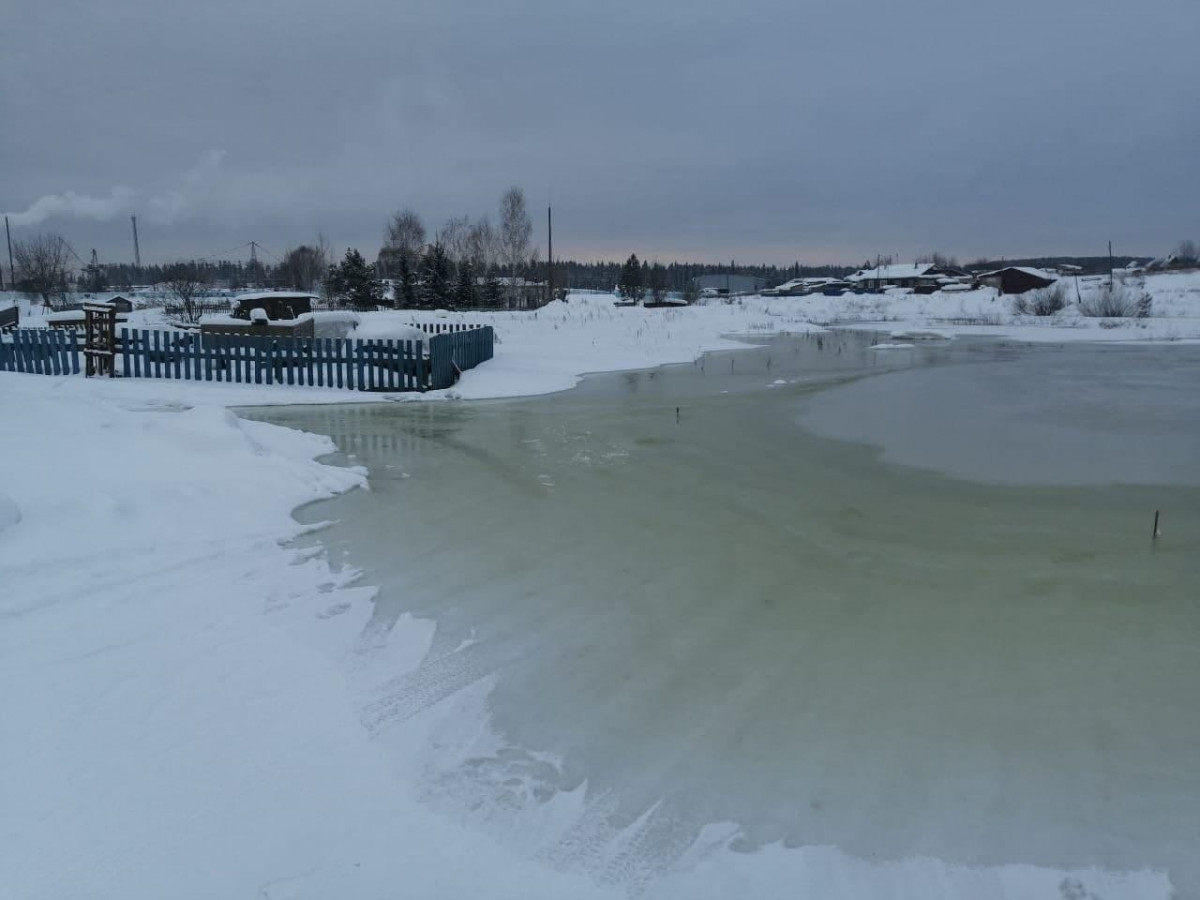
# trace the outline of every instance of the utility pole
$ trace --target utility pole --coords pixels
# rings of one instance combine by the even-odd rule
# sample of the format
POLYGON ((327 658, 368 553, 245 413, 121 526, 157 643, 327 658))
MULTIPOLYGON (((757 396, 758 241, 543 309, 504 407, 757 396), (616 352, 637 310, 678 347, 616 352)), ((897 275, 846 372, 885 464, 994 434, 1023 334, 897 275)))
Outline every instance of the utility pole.
POLYGON ((1110 293, 1113 289, 1114 285, 1114 272, 1112 250, 1112 243, 1110 239, 1108 243, 1109 271, 1110 277, 1110 293))
POLYGON ((10 280, 12 288, 16 289, 15 270, 13 259, 13 254, 11 236, 9 225, 9 219, 5 215, 5 223, 8 251, 10 266, 10 280))
POLYGON ((131 217, 135 256, 135 266, 139 271, 138 275, 140 279, 141 273, 140 250, 137 227, 136 215, 132 215, 131 217))
MULTIPOLYGON (((257 283, 258 279, 258 263, 256 249, 256 241, 251 241, 250 246, 251 250, 250 255, 250 260, 251 276, 257 283)), ((261 287, 261 285, 256 284, 255 287, 261 287)))
POLYGON ((552 226, 552 207, 548 206, 547 214, 548 230, 548 301, 552 301, 555 299, 554 286, 554 266, 553 249, 552 226))

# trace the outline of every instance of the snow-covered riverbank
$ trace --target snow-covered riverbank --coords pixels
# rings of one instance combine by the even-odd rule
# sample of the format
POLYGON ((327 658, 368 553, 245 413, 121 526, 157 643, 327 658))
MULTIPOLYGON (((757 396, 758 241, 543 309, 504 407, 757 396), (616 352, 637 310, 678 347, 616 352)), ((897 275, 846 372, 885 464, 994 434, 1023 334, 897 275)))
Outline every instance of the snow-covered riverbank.
MULTIPOLYGON (((347 702, 345 666, 355 666, 357 638, 370 613, 372 590, 348 585, 349 575, 334 575, 322 560, 280 546, 301 530, 289 513, 297 505, 365 484, 362 471, 321 465, 312 459, 333 449, 329 439, 238 418, 216 405, 183 409, 111 400, 87 381, 3 375, 0 394, 0 532, 0 805, 0 864, 7 896, 25 898, 266 898, 496 896, 599 896, 585 881, 540 869, 423 810, 368 739, 347 702)), ((421 659, 429 629, 414 624, 370 661, 401 672, 421 659)))

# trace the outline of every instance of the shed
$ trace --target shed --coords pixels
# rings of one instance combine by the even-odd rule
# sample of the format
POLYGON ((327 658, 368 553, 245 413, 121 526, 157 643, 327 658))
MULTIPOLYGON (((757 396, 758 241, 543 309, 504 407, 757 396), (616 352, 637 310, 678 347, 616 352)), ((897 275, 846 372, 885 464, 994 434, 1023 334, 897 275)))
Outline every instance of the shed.
POLYGON ((201 333, 208 334, 262 336, 267 335, 283 337, 313 337, 315 333, 314 317, 310 314, 304 315, 295 319, 285 319, 253 321, 223 314, 208 314, 201 317, 199 324, 201 333))
POLYGON ((234 301, 234 307, 231 314, 233 318, 249 321, 251 312, 255 309, 264 309, 269 320, 293 320, 304 314, 312 312, 312 305, 315 295, 307 293, 273 292, 258 292, 239 295, 234 301))
POLYGON ((1020 294, 1032 290, 1048 287, 1056 281, 1056 277, 1042 270, 1027 267, 1012 266, 977 274, 976 283, 997 288, 1002 294, 1020 294))
POLYGON ((131 301, 123 296, 118 295, 104 301, 100 301, 112 306, 118 313, 129 313, 133 311, 133 305, 131 301))

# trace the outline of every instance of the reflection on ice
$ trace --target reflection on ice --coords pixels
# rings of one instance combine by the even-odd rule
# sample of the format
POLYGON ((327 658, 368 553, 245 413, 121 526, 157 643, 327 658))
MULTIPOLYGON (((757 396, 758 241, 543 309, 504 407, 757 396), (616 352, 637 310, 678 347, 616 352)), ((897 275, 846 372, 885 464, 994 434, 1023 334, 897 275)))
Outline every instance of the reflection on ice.
MULTIPOLYGON (((348 495, 307 511, 313 520, 338 519, 319 539, 381 587, 373 630, 385 635, 405 612, 438 623, 424 666, 363 685, 362 722, 390 752, 418 754, 428 774, 419 788, 428 803, 487 829, 525 854, 652 896, 1166 897, 1168 874, 1184 898, 1200 892, 1196 835, 1200 785, 1193 759, 1200 733, 1196 714, 1200 506, 1195 490, 1151 487, 998 487, 881 465, 870 448, 812 437, 792 424, 795 408, 824 402, 823 382, 848 383, 828 394, 858 390, 877 355, 900 367, 1026 356, 1024 351, 967 341, 920 345, 905 354, 870 354, 868 336, 794 340, 697 365, 590 380, 576 392, 527 402, 272 411, 271 420, 329 433, 372 472, 373 492, 348 495), (1158 508, 1173 527, 1151 551, 1146 511, 1158 508)), ((887 378, 957 379, 973 366, 941 365, 887 378)), ((1145 374, 1147 403, 1158 404, 1163 386, 1145 374)), ((1084 367, 1090 347, 1060 357, 1084 367)), ((1144 378, 1136 360, 1123 370, 1128 378, 1144 378)), ((1195 417, 1176 436, 1195 440, 1195 417)))

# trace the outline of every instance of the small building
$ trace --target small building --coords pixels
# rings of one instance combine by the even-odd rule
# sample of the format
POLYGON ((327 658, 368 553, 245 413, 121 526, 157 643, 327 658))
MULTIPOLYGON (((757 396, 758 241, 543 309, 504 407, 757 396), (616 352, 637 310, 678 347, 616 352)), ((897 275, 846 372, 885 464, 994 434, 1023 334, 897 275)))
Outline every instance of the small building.
POLYGON ((252 310, 263 309, 270 321, 293 320, 304 314, 311 313, 315 295, 309 293, 291 292, 257 292, 242 294, 233 300, 232 318, 250 321, 252 310))
POLYGON ((767 283, 767 279, 757 276, 733 274, 711 274, 698 276, 693 279, 693 283, 696 289, 701 292, 711 291, 720 296, 755 293, 761 290, 767 283))
POLYGON ((1042 270, 1026 267, 1010 266, 1005 268, 977 274, 975 279, 977 284, 997 288, 1002 294, 1021 294, 1031 290, 1048 287, 1057 281, 1056 277, 1042 270))
POLYGON ((272 319, 254 317, 247 319, 236 318, 226 314, 208 314, 201 317, 199 327, 202 334, 254 336, 297 337, 315 337, 315 322, 310 314, 294 319, 272 319))
POLYGON ((132 301, 120 295, 118 295, 101 302, 111 305, 118 313, 129 313, 133 311, 133 306, 132 301))

